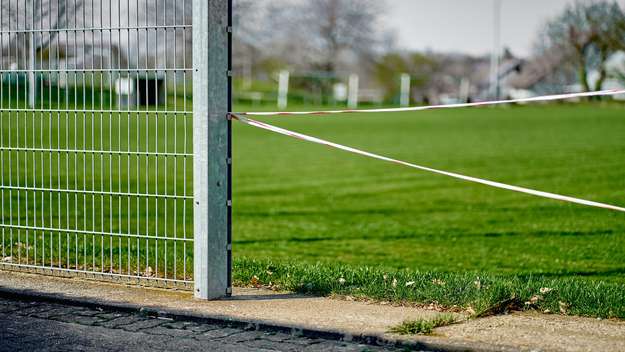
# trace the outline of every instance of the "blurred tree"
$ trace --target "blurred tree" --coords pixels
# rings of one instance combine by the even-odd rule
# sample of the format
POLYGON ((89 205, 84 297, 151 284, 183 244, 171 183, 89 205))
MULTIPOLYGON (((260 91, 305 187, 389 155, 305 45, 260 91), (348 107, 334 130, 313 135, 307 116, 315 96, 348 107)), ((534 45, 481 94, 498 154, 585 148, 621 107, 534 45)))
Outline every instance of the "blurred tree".
POLYGON ((400 92, 400 75, 404 73, 409 74, 411 78, 411 96, 417 100, 423 100, 426 96, 426 92, 432 82, 434 77, 439 70, 439 65, 438 60, 425 54, 415 53, 404 55, 397 53, 389 53, 379 58, 374 65, 374 75, 377 82, 384 90, 386 93, 385 99, 388 101, 397 100, 400 92))
POLYGON ((613 77, 617 79, 623 84, 625 84, 625 72, 619 71, 616 71, 612 72, 613 77))
MULTIPOLYGON (((323 95, 332 96, 333 85, 351 73, 366 75, 376 55, 390 46, 390 35, 380 29, 384 6, 384 0, 275 0, 264 3, 256 1, 252 6, 255 17, 261 12, 262 20, 252 25, 256 33, 253 42, 264 62, 269 63, 285 63, 280 69, 288 69, 295 73, 291 75, 291 85, 323 95)), ((235 0, 242 1, 241 8, 251 7, 243 3, 247 0, 235 0)))
POLYGON ((341 55, 343 51, 351 51, 359 55, 369 55, 379 40, 379 36, 376 29, 379 17, 382 12, 382 2, 372 0, 317 0, 315 1, 306 1, 301 4, 300 13, 305 15, 300 25, 302 29, 311 35, 309 44, 318 54, 320 68, 329 72, 335 72, 341 55))
POLYGON ((260 79, 274 78, 279 70, 287 69, 291 71, 291 88, 310 92, 314 95, 323 95, 332 98, 335 83, 344 81, 351 74, 358 74, 363 85, 371 81, 372 70, 380 55, 394 49, 395 39, 392 31, 382 23, 385 0, 275 0, 269 1, 245 0, 234 0, 235 30, 234 52, 235 74, 260 79))
POLYGON ((374 75, 377 82, 385 90, 385 100, 389 101, 394 100, 398 96, 400 87, 399 84, 399 75, 408 71, 408 63, 402 55, 395 53, 389 53, 389 54, 382 56, 375 65, 374 70, 374 75))
POLYGON ((575 62, 577 68, 579 81, 584 91, 601 90, 608 74, 605 64, 612 54, 625 48, 625 13, 620 5, 615 1, 602 0, 594 2, 578 1, 568 6, 562 14, 548 22, 544 34, 545 48, 561 50, 567 59, 575 62), (588 78, 589 70, 597 70, 599 75, 592 88, 588 78))
POLYGON ((412 86, 416 88, 425 88, 430 84, 433 77, 440 69, 440 65, 439 61, 435 58, 428 55, 417 53, 413 53, 409 58, 411 66, 411 70, 410 72, 412 79, 412 86))
POLYGON ((261 7, 256 1, 250 0, 233 0, 233 22, 235 41, 243 41, 247 43, 252 43, 259 40, 259 36, 263 35, 259 30, 260 15, 262 14, 261 7))
POLYGON ((383 46, 386 36, 380 30, 380 21, 384 11, 384 1, 377 0, 280 0, 268 5, 267 15, 265 19, 266 39, 272 43, 271 47, 292 57, 297 57, 295 64, 302 61, 309 63, 309 69, 337 73, 340 69, 341 63, 347 61, 351 64, 355 57, 359 59, 370 57, 383 46))
POLYGON ((622 53, 613 63, 612 67, 610 67, 610 71, 608 73, 609 78, 615 79, 616 80, 620 82, 622 86, 625 86, 625 53, 622 53))

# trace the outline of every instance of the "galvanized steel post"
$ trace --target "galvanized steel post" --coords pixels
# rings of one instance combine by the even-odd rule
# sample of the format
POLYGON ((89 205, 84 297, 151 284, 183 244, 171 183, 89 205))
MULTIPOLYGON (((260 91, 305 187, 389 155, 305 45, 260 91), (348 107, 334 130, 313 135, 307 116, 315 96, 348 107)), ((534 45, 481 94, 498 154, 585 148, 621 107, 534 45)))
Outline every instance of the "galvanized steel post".
POLYGON ((203 299, 215 299, 229 295, 231 291, 231 159, 231 124, 229 116, 231 109, 231 47, 232 25, 232 0, 193 0, 193 62, 194 68, 193 95, 194 195, 194 271, 195 297, 203 299))

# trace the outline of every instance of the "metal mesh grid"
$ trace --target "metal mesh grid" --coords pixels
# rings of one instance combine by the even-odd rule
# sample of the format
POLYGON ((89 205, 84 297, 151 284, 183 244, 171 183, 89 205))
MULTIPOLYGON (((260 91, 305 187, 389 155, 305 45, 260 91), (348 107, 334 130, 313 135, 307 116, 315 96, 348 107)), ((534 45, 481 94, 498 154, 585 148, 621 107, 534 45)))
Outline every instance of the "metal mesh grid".
POLYGON ((0 0, 0 44, 2 51, 0 62, 0 164, 1 232, 0 253, 4 267, 75 274, 80 273, 106 278, 121 278, 166 284, 186 285, 192 282, 193 219, 192 188, 192 102, 187 98, 191 92, 191 0, 0 0))

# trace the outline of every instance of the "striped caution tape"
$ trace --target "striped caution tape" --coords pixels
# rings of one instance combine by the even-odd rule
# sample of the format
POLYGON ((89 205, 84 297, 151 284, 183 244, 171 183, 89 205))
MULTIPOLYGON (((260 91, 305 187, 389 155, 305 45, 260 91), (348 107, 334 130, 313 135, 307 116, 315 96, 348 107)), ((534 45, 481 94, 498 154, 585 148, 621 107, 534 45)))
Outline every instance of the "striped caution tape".
POLYGON ((421 111, 439 109, 450 109, 510 104, 519 103, 543 102, 563 100, 588 97, 611 96, 625 94, 625 89, 619 90, 608 90, 580 93, 573 93, 541 96, 528 98, 502 100, 481 102, 456 104, 423 106, 399 108, 369 109, 356 110, 352 109, 340 110, 316 111, 284 112, 245 112, 237 113, 238 116, 291 116, 314 115, 347 114, 345 113, 383 113, 402 112, 421 111))
POLYGON ((407 162, 383 156, 325 140, 295 132, 241 116, 241 114, 231 114, 233 118, 245 124, 301 140, 326 146, 375 159, 393 163, 420 170, 450 177, 470 182, 481 184, 488 186, 531 195, 539 197, 583 205, 593 207, 607 209, 621 212, 625 212, 625 208, 613 205, 567 196, 515 186, 488 180, 440 170, 407 162))

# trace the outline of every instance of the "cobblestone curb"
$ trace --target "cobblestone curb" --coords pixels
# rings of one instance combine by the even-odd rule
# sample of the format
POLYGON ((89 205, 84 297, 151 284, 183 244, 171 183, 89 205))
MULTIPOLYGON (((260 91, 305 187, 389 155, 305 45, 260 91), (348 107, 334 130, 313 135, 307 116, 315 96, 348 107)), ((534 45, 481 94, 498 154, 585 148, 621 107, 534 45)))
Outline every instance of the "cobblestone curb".
POLYGON ((335 351, 348 352, 377 351, 395 351, 395 348, 372 347, 357 343, 308 338, 280 332, 255 331, 252 327, 238 328, 224 325, 175 320, 170 318, 148 316, 134 312, 125 312, 37 301, 17 300, 0 298, 0 351, 27 351, 36 350, 69 351, 77 350, 100 351, 116 350, 125 351, 150 351, 193 350, 208 349, 218 351, 255 351, 278 352, 305 351, 316 352, 335 351))

